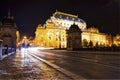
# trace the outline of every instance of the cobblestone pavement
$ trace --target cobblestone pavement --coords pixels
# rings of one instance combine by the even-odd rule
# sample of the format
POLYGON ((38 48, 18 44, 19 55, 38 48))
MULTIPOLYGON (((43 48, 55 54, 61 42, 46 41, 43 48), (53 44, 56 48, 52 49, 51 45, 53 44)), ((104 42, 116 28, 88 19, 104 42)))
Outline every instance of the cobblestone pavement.
POLYGON ((17 51, 17 53, 7 57, 1 61, 0 62, 0 80, 70 80, 69 78, 65 76, 61 73, 52 68, 40 61, 39 61, 36 59, 28 55, 27 56, 27 52, 23 52, 17 51))

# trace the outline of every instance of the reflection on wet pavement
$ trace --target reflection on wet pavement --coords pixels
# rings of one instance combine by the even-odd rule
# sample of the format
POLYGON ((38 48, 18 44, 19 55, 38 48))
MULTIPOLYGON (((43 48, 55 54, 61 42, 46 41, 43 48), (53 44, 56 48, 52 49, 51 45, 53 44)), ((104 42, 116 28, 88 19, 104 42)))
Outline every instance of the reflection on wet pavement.
POLYGON ((117 52, 112 52, 112 54, 108 54, 108 52, 106 55, 106 52, 102 52, 96 53, 92 52, 84 53, 80 51, 77 52, 56 50, 47 50, 41 51, 39 50, 38 52, 34 53, 36 55, 57 65, 67 70, 72 72, 73 73, 80 75, 88 79, 120 79, 120 55, 118 51, 117 54, 113 54, 115 53, 117 52))
POLYGON ((40 61, 34 58, 27 54, 27 52, 22 52, 18 51, 17 53, 7 57, 1 61, 0 62, 0 80, 71 80, 65 76, 52 68, 40 61))

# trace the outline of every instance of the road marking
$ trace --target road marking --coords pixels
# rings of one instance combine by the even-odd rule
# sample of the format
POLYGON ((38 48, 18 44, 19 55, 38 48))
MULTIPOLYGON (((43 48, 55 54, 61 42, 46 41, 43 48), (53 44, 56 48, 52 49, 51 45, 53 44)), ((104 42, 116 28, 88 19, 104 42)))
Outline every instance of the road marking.
POLYGON ((45 60, 35 55, 31 54, 30 55, 40 60, 50 66, 62 73, 70 78, 74 80, 88 80, 84 78, 84 77, 76 75, 77 74, 71 73, 71 72, 60 67, 47 61, 48 60, 45 60))

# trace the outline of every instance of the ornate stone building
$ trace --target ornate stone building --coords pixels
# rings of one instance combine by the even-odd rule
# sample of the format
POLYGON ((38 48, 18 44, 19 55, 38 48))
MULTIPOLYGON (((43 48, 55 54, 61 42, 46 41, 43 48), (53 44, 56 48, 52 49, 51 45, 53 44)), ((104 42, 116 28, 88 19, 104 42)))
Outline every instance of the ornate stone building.
POLYGON ((52 23, 48 23, 47 25, 46 23, 46 27, 44 27, 40 25, 38 25, 36 32, 35 43, 39 46, 43 47, 47 47, 62 48, 66 48, 66 31, 63 29, 61 29, 54 27, 52 23))
POLYGON ((82 30, 86 29, 86 22, 83 20, 77 17, 79 16, 75 15, 74 15, 61 12, 57 11, 54 13, 53 14, 49 19, 48 19, 44 25, 45 26, 39 25, 38 26, 35 33, 36 34, 35 38, 35 42, 38 46, 47 47, 62 48, 66 48, 67 44, 66 46, 67 43, 66 42, 66 30, 68 30, 70 26, 74 23, 82 30))
POLYGON ((19 33, 18 29, 14 20, 14 18, 11 14, 10 11, 9 11, 7 16, 3 18, 1 22, 0 23, 0 39, 4 40, 3 41, 3 45, 5 46, 5 45, 9 47, 16 47, 16 39, 18 42, 19 38, 19 33))
POLYGON ((87 41, 89 43, 87 44, 88 46, 90 41, 92 41, 93 44, 91 45, 96 46, 97 45, 102 47, 103 46, 111 46, 112 44, 112 37, 109 35, 104 33, 100 33, 98 29, 93 27, 92 27, 90 28, 89 28, 82 32, 82 38, 83 48, 84 46, 84 41, 87 41))
POLYGON ((113 37, 113 44, 120 47, 120 35, 118 33, 117 35, 113 37))
POLYGON ((112 44, 112 40, 111 36, 108 35, 104 33, 100 33, 98 29, 93 27, 92 28, 88 28, 87 30, 86 26, 86 22, 82 19, 78 18, 78 16, 76 15, 69 14, 57 11, 46 21, 46 23, 42 26, 43 25, 38 25, 38 27, 36 29, 35 35, 36 33, 35 40, 35 44, 39 45, 37 46, 47 47, 62 48, 66 48, 67 46, 67 39, 66 30, 68 30, 69 29, 71 25, 75 24, 76 25, 81 29, 82 33, 81 32, 82 47, 88 47, 90 42, 92 46, 97 46, 95 45, 104 46, 111 46, 112 44))

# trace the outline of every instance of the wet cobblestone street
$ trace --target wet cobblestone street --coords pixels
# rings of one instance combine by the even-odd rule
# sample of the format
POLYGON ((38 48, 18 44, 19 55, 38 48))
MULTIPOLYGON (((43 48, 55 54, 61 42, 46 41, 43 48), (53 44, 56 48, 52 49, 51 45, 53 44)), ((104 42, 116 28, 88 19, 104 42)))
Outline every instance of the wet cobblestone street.
POLYGON ((61 73, 52 68, 44 63, 28 55, 26 54, 28 53, 22 53, 18 51, 17 52, 17 53, 7 57, 1 61, 0 62, 0 80, 70 80, 69 78, 65 76, 61 73))

